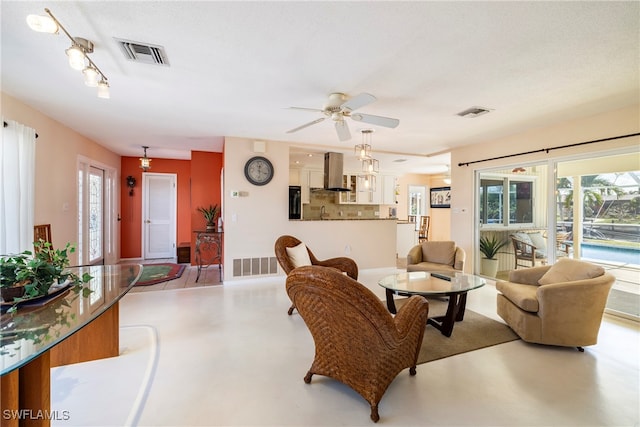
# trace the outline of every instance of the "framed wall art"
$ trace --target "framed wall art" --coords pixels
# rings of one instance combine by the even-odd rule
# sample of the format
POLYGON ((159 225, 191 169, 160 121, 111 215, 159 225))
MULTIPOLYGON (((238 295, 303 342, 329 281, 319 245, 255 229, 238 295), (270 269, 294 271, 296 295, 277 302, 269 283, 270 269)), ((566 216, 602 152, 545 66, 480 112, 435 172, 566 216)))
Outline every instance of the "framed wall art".
POLYGON ((451 194, 451 187, 439 187, 437 188, 432 188, 430 191, 430 208, 450 208, 451 194))

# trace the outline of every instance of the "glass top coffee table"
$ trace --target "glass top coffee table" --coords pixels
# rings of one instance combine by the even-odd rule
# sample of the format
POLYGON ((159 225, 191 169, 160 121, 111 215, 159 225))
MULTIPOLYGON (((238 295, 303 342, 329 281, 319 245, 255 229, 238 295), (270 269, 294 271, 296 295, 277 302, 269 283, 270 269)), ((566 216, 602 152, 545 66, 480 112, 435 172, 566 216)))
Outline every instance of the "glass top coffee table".
POLYGON ((387 306, 390 312, 396 314, 394 295, 405 296, 420 295, 426 297, 449 297, 449 302, 445 316, 432 317, 428 319, 428 323, 440 330, 443 335, 450 338, 455 322, 463 320, 466 303, 466 298, 468 291, 479 288, 485 285, 485 280, 481 277, 456 271, 424 272, 404 272, 386 276, 378 282, 386 291, 387 306))

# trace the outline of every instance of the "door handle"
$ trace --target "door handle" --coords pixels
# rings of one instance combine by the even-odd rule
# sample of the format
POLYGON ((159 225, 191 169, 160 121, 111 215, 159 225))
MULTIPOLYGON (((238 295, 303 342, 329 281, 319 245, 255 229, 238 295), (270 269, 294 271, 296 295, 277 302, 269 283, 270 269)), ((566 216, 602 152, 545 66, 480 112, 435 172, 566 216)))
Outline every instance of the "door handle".
POLYGON ((146 223, 148 224, 152 222, 149 220, 145 220, 145 224, 146 223))

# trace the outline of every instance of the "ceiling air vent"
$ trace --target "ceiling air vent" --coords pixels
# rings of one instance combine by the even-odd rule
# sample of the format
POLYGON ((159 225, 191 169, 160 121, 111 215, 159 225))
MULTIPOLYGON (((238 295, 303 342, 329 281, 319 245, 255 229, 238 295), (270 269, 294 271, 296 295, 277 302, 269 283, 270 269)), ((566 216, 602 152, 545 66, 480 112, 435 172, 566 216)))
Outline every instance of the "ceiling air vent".
POLYGON ((125 56, 128 60, 148 64, 152 64, 168 66, 169 65, 167 56, 162 46, 154 45, 126 40, 120 39, 115 39, 120 46, 125 56))
POLYGON ((474 107, 469 108, 461 112, 457 113, 458 116, 470 118, 478 117, 479 116, 488 113, 493 110, 487 108, 474 106, 474 107))

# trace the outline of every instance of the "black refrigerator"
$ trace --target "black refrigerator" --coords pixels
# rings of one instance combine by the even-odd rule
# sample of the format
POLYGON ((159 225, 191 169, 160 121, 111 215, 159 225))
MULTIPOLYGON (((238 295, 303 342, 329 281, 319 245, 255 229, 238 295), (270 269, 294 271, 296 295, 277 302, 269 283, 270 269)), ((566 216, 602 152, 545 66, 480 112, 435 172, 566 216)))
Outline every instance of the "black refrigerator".
POLYGON ((301 186, 289 186, 289 219, 301 219, 301 186))

